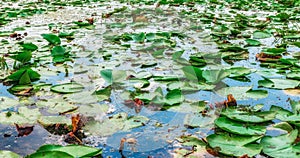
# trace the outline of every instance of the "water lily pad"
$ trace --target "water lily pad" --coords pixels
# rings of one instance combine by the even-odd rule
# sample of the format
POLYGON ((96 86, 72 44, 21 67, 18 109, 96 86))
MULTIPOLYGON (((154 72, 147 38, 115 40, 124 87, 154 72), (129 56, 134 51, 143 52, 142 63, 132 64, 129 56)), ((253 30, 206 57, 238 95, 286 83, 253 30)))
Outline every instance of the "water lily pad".
POLYGON ((41 34, 41 36, 51 44, 56 45, 57 45, 61 44, 61 42, 60 38, 56 35, 52 34, 41 34))
POLYGON ((21 46, 24 50, 33 51, 37 50, 38 48, 35 44, 31 43, 24 43, 22 44, 21 45, 21 46))
POLYGON ((272 157, 280 157, 284 158, 289 157, 298 157, 298 156, 300 153, 300 145, 299 143, 294 145, 293 143, 294 143, 296 139, 298 134, 298 130, 295 130, 290 133, 275 137, 266 136, 261 139, 261 144, 263 147, 263 152, 268 155, 272 157))
POLYGON ((266 128, 263 126, 247 124, 245 124, 231 120, 225 117, 221 117, 216 120, 215 121, 216 126, 217 126, 222 129, 231 133, 237 134, 240 135, 249 135, 247 136, 256 135, 262 135, 266 133, 266 128))
POLYGON ((16 99, 9 98, 7 97, 2 97, 4 96, 0 97, 0 111, 3 110, 7 109, 11 107, 13 107, 19 104, 19 101, 16 99))
POLYGON ((68 118, 64 116, 41 116, 38 120, 38 122, 44 126, 46 126, 58 124, 62 124, 71 125, 71 119, 68 118))
POLYGON ((232 78, 245 76, 251 73, 252 72, 251 69, 243 67, 233 67, 229 69, 226 70, 230 73, 229 77, 233 77, 232 78))
POLYGON ((32 57, 32 52, 26 51, 24 52, 19 53, 16 55, 10 56, 10 58, 15 59, 17 61, 22 62, 20 63, 25 63, 30 61, 32 57))
POLYGON ((59 155, 65 157, 63 156, 70 157, 93 157, 101 154, 102 153, 102 149, 99 149, 91 147, 79 145, 71 145, 65 146, 55 145, 47 144, 49 145, 44 145, 39 148, 36 152, 29 156, 30 158, 33 157, 35 157, 34 158, 39 156, 44 157, 44 156, 48 157, 53 156, 57 156, 59 155), (51 152, 55 153, 54 155, 49 153, 51 153, 51 152), (61 153, 65 153, 65 155, 63 154, 61 153))
POLYGON ((183 67, 182 70, 184 73, 187 79, 189 79, 189 80, 198 82, 199 81, 202 79, 203 79, 202 74, 202 70, 199 69, 199 68, 192 66, 185 66, 187 67, 183 67))
POLYGON ((6 150, 0 150, 0 153, 1 157, 6 158, 21 158, 21 156, 13 152, 6 150))
POLYGON ((233 120, 244 122, 258 123, 270 121, 274 119, 275 119, 276 113, 276 112, 269 111, 261 112, 250 113, 248 112, 242 111, 235 109, 227 109, 223 111, 222 111, 221 115, 223 115, 233 120))
POLYGON ((225 70, 221 69, 222 70, 206 70, 202 72, 202 75, 208 83, 217 83, 219 82, 230 75, 230 72, 229 72, 225 70))
POLYGON ((222 88, 216 91, 216 93, 220 95, 225 97, 229 94, 231 94, 236 98, 234 99, 240 100, 244 100, 249 98, 258 99, 264 98, 268 96, 268 92, 265 90, 254 90, 250 88, 252 87, 224 87, 226 88, 222 88))
POLYGON ((1 123, 3 124, 7 124, 14 125, 15 123, 18 124, 22 125, 23 124, 35 124, 37 120, 41 115, 41 114, 37 108, 35 109, 29 109, 26 107, 20 107, 19 109, 18 107, 18 112, 1 112, 0 115, 1 123))
POLYGON ((41 158, 39 157, 48 158, 59 157, 70 158, 74 158, 73 156, 67 153, 59 151, 46 151, 44 152, 37 152, 27 156, 29 158, 41 158))
POLYGON ((29 84, 33 81, 35 81, 39 79, 40 77, 40 75, 35 71, 30 68, 24 68, 19 70, 7 77, 9 81, 17 82, 22 85, 29 84))
POLYGON ((67 83, 63 84, 55 85, 51 87, 51 91, 64 94, 70 93, 74 93, 82 91, 84 88, 84 86, 80 84, 76 83, 67 83))
POLYGON ((299 86, 300 82, 300 81, 288 79, 269 79, 265 78, 264 80, 259 80, 258 82, 259 86, 262 86, 268 88, 280 89, 284 89, 295 88, 299 86))
POLYGON ((186 149, 188 148, 183 148, 175 149, 175 158, 185 157, 185 155, 188 155, 190 157, 212 157, 212 155, 208 153, 208 152, 206 149, 206 143, 205 143, 200 139, 195 136, 186 136, 184 135, 179 138, 177 138, 177 141, 181 143, 181 144, 186 147, 190 147, 194 148, 192 149, 193 151, 186 149))
POLYGON ((114 133, 123 129, 125 125, 124 123, 127 119, 127 114, 125 113, 121 113, 113 115, 113 117, 105 119, 101 122, 95 121, 91 121, 86 124, 83 128, 86 131, 94 135, 104 136, 108 136, 113 134, 114 133))
POLYGON ((257 46, 261 45, 261 42, 257 40, 251 39, 247 39, 245 40, 248 46, 257 46))
POLYGON ((209 144, 212 148, 218 148, 221 150, 218 152, 231 156, 235 156, 239 157, 245 155, 252 157, 260 153, 262 149, 262 146, 258 144, 252 143, 254 142, 261 138, 261 136, 240 136, 232 135, 230 136, 226 134, 220 135, 214 134, 207 136, 207 140, 209 144))
POLYGON ((253 38, 256 39, 262 39, 271 37, 273 36, 269 33, 264 31, 255 31, 253 34, 253 38))
POLYGON ((141 126, 145 126, 146 124, 149 120, 150 119, 144 116, 134 116, 129 118, 127 118, 129 119, 124 122, 124 126, 123 130, 125 131, 129 130, 133 128, 136 128, 141 126))
POLYGON ((122 81, 126 80, 127 75, 125 71, 120 70, 116 70, 106 69, 105 70, 101 70, 100 72, 101 76, 109 85, 113 83, 124 82, 122 81))
POLYGON ((290 79, 300 80, 300 71, 294 71, 296 72, 291 72, 287 73, 286 77, 290 79))
POLYGON ((251 90, 253 89, 249 90, 246 92, 247 97, 251 98, 256 99, 266 98, 268 95, 268 91, 264 90, 251 90))
POLYGON ((209 112, 207 116, 204 116, 200 113, 194 114, 196 113, 191 113, 186 115, 184 121, 184 125, 188 127, 196 128, 200 127, 201 128, 213 128, 214 126, 214 122, 216 118, 217 120, 217 116, 215 114, 214 116, 212 112, 209 112))
POLYGON ((296 101, 292 100, 290 102, 292 109, 294 113, 295 114, 299 114, 300 112, 300 101, 296 101))
POLYGON ((46 110, 50 113, 59 114, 61 114, 65 112, 74 110, 78 108, 78 107, 66 101, 61 98, 52 98, 45 101, 40 101, 36 102, 36 105, 41 108, 48 108, 48 110, 46 110))

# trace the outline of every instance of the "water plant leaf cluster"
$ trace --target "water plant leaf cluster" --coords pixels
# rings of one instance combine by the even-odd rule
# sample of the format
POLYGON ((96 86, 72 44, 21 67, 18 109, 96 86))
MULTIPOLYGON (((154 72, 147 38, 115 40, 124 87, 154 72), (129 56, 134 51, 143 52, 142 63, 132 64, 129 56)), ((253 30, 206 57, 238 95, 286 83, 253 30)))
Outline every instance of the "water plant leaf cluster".
POLYGON ((105 157, 132 157, 155 156, 163 150, 164 157, 252 157, 259 156, 282 157, 297 157, 300 152, 299 143, 300 73, 299 14, 300 1, 294 0, 280 1, 236 0, 128 0, 112 1, 98 0, 42 1, 34 2, 8 0, 0 2, 0 124, 4 141, 0 143, 0 156, 20 157, 15 152, 22 156, 33 157, 96 157, 101 155, 105 157), (39 141, 38 145, 26 146, 26 139, 28 143, 39 141), (24 150, 16 151, 17 146, 24 146, 24 150), (18 145, 6 145, 7 143, 14 143, 18 145), (11 141, 14 135, 17 141, 11 141), (29 133, 25 129, 32 129, 29 133))

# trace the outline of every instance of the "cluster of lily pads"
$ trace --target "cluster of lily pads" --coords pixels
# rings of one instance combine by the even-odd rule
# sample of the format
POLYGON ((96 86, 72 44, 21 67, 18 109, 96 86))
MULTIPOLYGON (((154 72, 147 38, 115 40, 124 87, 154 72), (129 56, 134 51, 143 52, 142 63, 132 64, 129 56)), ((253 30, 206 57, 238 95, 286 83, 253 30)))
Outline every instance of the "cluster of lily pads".
MULTIPOLYGON (((182 147, 174 150, 176 156, 200 157, 208 154, 225 156, 250 157, 260 154, 275 157, 296 157, 300 152, 298 137, 299 112, 300 106, 299 100, 295 96, 284 105, 275 106, 267 101, 276 93, 286 95, 294 91, 299 96, 300 79, 299 44, 298 12, 299 1, 290 1, 208 0, 122 0, 117 7, 108 7, 100 15, 96 11, 89 13, 88 17, 67 22, 54 22, 46 25, 47 32, 37 34, 43 39, 30 41, 13 39, 15 31, 23 31, 28 28, 19 28, 6 32, 0 32, 2 38, 1 47, 6 51, 0 59, 1 77, 2 83, 10 85, 9 90, 13 95, 20 96, 18 101, 7 97, 0 97, 0 116, 1 124, 29 124, 34 125, 38 123, 51 133, 61 135, 67 134, 73 126, 69 117, 70 113, 80 113, 89 119, 81 129, 90 136, 110 136, 117 132, 131 132, 133 128, 163 130, 169 123, 155 122, 151 115, 143 115, 149 111, 172 111, 185 115, 181 123, 187 132, 176 139, 182 147), (219 95, 224 98, 231 93, 237 101, 248 101, 247 105, 220 109, 216 106, 221 100, 211 99, 204 94, 219 95), (271 105, 270 110, 261 104, 253 106, 250 100, 260 101, 265 98, 265 105, 271 105), (92 48, 76 43, 81 39, 91 42, 96 51, 92 48), (200 136, 189 130, 196 129, 210 131, 200 136), (135 107, 135 113, 128 112, 135 107), (201 50, 209 46, 213 49, 201 50), (142 9, 137 5, 146 5, 142 9), (115 112, 110 110, 114 108, 118 108, 115 112), (290 105, 292 110, 288 111, 290 105)), ((99 155, 102 150, 81 146, 68 146, 44 145, 29 157, 37 157, 41 155, 65 157, 89 157, 99 155)), ((45 1, 37 3, 44 6, 56 6, 47 11, 56 11, 65 6, 87 7, 89 3, 102 8, 104 1, 95 0, 77 1, 45 1)), ((9 8, 1 8, 0 26, 5 25, 12 19, 19 18, 25 13, 21 10, 13 10, 9 8)), ((15 155, 7 151, 1 151, 0 154, 15 155)))

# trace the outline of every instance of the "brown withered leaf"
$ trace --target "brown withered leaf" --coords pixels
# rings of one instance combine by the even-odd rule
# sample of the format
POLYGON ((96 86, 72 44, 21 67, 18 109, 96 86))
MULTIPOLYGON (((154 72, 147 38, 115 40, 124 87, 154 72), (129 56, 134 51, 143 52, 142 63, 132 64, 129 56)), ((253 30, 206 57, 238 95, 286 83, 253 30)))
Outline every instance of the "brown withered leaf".
POLYGON ((16 128, 18 133, 18 137, 28 136, 33 130, 34 126, 19 126, 19 125, 15 123, 16 128))
POLYGON ((236 100, 233 96, 232 94, 228 94, 227 97, 227 101, 226 99, 225 104, 226 108, 228 108, 228 106, 237 106, 237 104, 236 100))

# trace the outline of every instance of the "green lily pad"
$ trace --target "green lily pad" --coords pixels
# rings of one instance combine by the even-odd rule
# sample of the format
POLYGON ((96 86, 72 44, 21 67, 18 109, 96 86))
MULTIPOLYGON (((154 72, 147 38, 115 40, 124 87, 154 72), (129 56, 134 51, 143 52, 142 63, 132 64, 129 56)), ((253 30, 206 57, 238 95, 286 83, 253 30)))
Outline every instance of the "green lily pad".
POLYGON ((251 90, 253 89, 249 90, 246 92, 247 97, 251 98, 256 99, 266 98, 268 95, 268 91, 264 90, 251 90))
POLYGON ((254 142, 261 138, 261 136, 242 136, 232 135, 230 136, 226 134, 220 135, 214 134, 207 136, 207 140, 209 144, 212 148, 218 148, 221 150, 218 152, 231 156, 235 156, 239 157, 245 155, 249 155, 247 156, 252 157, 260 153, 262 149, 262 146, 258 144, 252 143, 254 142))
POLYGON ((41 34, 41 36, 51 44, 56 45, 57 45, 61 44, 61 42, 60 38, 56 35, 52 34, 41 34))
POLYGON ((31 43, 24 43, 22 44, 21 45, 21 46, 24 50, 33 51, 37 50, 38 48, 35 44, 31 43))
POLYGON ((221 69, 222 70, 204 70, 202 73, 203 78, 205 78, 205 80, 209 83, 217 83, 219 82, 230 75, 230 72, 229 72, 225 70, 221 69))
POLYGON ((36 152, 31 155, 27 156, 31 158, 32 157, 34 158, 40 156, 45 157, 44 156, 48 157, 50 157, 49 154, 52 156, 64 155, 64 156, 76 158, 74 157, 93 157, 101 154, 102 153, 102 149, 99 149, 91 147, 79 145, 71 145, 65 146, 55 145, 47 144, 49 145, 44 145, 39 148, 36 152), (51 152, 55 153, 54 155, 49 153, 51 153, 51 152), (65 153, 65 155, 63 154, 61 153, 65 153), (45 155, 43 156, 41 155, 45 155))
POLYGON ((275 119, 276 113, 277 112, 269 111, 259 112, 251 113, 243 111, 242 111, 235 109, 227 109, 222 111, 221 115, 223 115, 233 120, 239 121, 242 122, 258 123, 270 121, 275 119))
POLYGON ((30 68, 24 68, 19 70, 7 77, 9 80, 10 81, 17 82, 21 85, 29 84, 33 81, 35 81, 39 79, 40 77, 40 75, 35 71, 30 68))
POLYGON ((248 46, 257 46, 261 45, 261 42, 257 40, 251 39, 247 39, 245 40, 248 46))
POLYGON ((80 84, 76 83, 67 83, 63 84, 55 85, 50 88, 51 90, 51 91, 64 94, 70 93, 74 93, 81 92, 84 88, 84 86, 80 84))
POLYGON ((189 157, 208 157, 213 156, 209 154, 206 149, 206 143, 205 143, 200 139, 195 136, 188 136, 184 135, 179 138, 177 138, 177 141, 181 143, 184 146, 192 147, 194 151, 189 150, 185 148, 183 148, 175 149, 175 158, 185 157, 185 155, 189 155, 189 157))
POLYGON ((110 85, 113 83, 119 83, 124 81, 125 80, 126 80, 127 75, 125 71, 120 70, 116 70, 106 69, 105 70, 101 70, 100 73, 102 78, 110 85))
POLYGON ((41 116, 38 120, 39 123, 44 126, 44 127, 53 125, 58 124, 64 124, 70 126, 72 125, 71 119, 68 118, 64 116, 41 116))
POLYGON ((109 86, 103 89, 98 90, 93 93, 93 95, 95 95, 99 101, 101 101, 106 100, 110 98, 112 89, 111 86, 109 86))
POLYGON ((263 53, 270 55, 280 55, 284 52, 286 52, 286 49, 282 48, 270 48, 262 50, 263 53))
POLYGON ((17 61, 22 62, 20 63, 25 63, 30 61, 32 57, 32 52, 26 51, 24 52, 22 52, 16 55, 10 56, 10 58, 15 59, 17 61))
POLYGON ((51 55, 54 56, 64 56, 66 53, 66 49, 62 46, 57 46, 53 47, 53 49, 51 51, 51 55))
POLYGON ((0 111, 6 109, 11 108, 9 107, 13 107, 19 105, 19 101, 16 99, 9 98, 7 97, 1 96, 0 99, 0 111))
POLYGON ((37 101, 36 104, 39 107, 44 108, 48 108, 47 112, 48 111, 50 113, 58 114, 77 109, 78 107, 64 100, 60 97, 61 98, 54 98, 48 99, 45 101, 37 101))
POLYGON ((183 67, 182 70, 184 73, 187 79, 189 79, 189 80, 198 82, 203 79, 202 74, 202 70, 199 69, 199 68, 192 66, 185 66, 187 67, 183 67))
POLYGON ((216 91, 216 93, 220 95, 225 97, 229 94, 231 94, 236 98, 234 99, 241 100, 245 100, 251 98, 255 99, 259 99, 264 98, 268 96, 268 92, 265 90, 254 90, 250 89, 253 87, 224 87, 226 88, 222 88, 216 91))
POLYGON ((118 113, 120 114, 116 114, 109 118, 107 118, 100 122, 96 121, 90 121, 82 128, 85 130, 90 133, 94 135, 104 136, 108 136, 113 134, 114 133, 123 129, 124 127, 124 123, 127 119, 127 114, 125 113, 118 113))
POLYGON ((286 77, 290 79, 300 80, 300 71, 293 71, 295 72, 291 72, 287 73, 286 77))
POLYGON ((295 101, 291 100, 290 102, 292 109, 294 113, 295 114, 299 114, 300 112, 300 101, 295 101))
POLYGON ((255 31, 253 34, 253 38, 256 39, 262 39, 271 37, 273 36, 269 33, 264 31, 255 31))
POLYGON ((243 67, 233 67, 229 69, 226 70, 230 73, 229 77, 233 78, 245 76, 251 73, 252 72, 251 69, 243 67))
POLYGON ((42 152, 37 152, 30 155, 26 156, 26 158, 41 158, 39 157, 48 158, 59 157, 70 158, 74 158, 73 156, 67 153, 59 151, 46 151, 42 152))
POLYGON ((284 89, 295 88, 299 86, 300 82, 300 81, 288 79, 269 79, 265 78, 264 80, 260 80, 258 81, 258 85, 261 86, 268 88, 279 89, 284 89))
POLYGON ((2 158, 21 158, 21 156, 13 152, 6 150, 0 150, 0 154, 2 158))
POLYGON ((217 126, 222 129, 231 133, 237 134, 240 135, 245 135, 249 136, 254 135, 262 135, 266 133, 266 129, 264 126, 260 126, 256 125, 245 124, 231 120, 225 117, 221 117, 216 120, 215 121, 216 126, 217 126))
POLYGON ((150 119, 144 116, 132 116, 134 117, 129 117, 128 120, 127 119, 124 123, 124 127, 123 130, 126 131, 131 130, 129 129, 135 128, 146 125, 146 124, 149 120, 150 119))
POLYGON ((132 37, 133 40, 138 43, 143 43, 146 38, 146 34, 142 32, 142 33, 137 34, 133 34, 132 37))
POLYGON ((19 109, 18 107, 18 112, 1 112, 0 115, 0 119, 2 124, 6 124, 13 125, 16 123, 17 124, 35 124, 37 120, 41 115, 41 114, 37 108, 35 109, 29 109, 26 107, 20 107, 19 109))
POLYGON ((217 116, 215 115, 211 112, 210 112, 207 114, 211 116, 204 116, 200 113, 194 114, 196 113, 191 113, 186 115, 184 121, 184 125, 188 127, 196 128, 200 127, 201 128, 213 128, 214 126, 214 122, 216 118, 217 120, 217 116))
POLYGON ((295 130, 291 132, 292 133, 282 135, 275 137, 266 136, 261 139, 261 144, 263 147, 263 152, 268 155, 272 157, 293 158, 296 157, 298 157, 300 153, 300 145, 299 143, 295 145, 292 143, 294 143, 296 139, 298 134, 298 130, 295 130))
POLYGON ((183 94, 182 94, 181 90, 177 89, 176 89, 169 91, 165 97, 165 102, 167 105, 171 105, 178 104, 182 102, 183 102, 184 98, 183 94))

